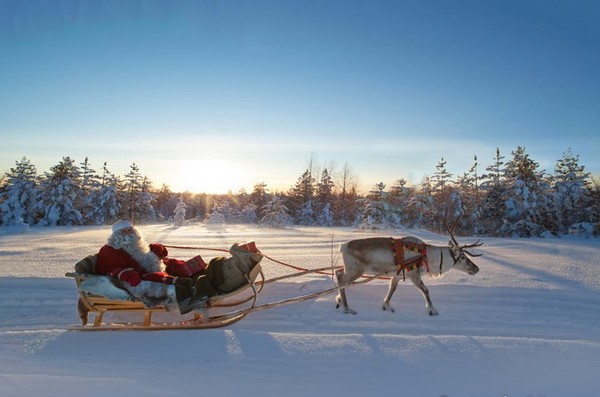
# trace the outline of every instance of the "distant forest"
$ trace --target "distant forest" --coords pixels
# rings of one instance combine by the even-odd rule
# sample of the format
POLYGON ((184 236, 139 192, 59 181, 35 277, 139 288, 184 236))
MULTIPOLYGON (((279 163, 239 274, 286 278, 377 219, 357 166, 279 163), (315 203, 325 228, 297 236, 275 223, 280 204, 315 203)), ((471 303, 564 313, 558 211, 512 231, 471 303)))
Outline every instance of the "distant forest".
POLYGON ((251 193, 243 190, 222 195, 173 192, 165 184, 157 190, 134 162, 125 176, 118 176, 110 172, 105 162, 100 173, 93 169, 87 159, 78 164, 71 157, 65 157, 48 171, 39 175, 34 165, 24 157, 0 179, 0 222, 5 226, 104 225, 124 217, 138 223, 168 222, 178 225, 195 222, 222 223, 251 223, 277 227, 296 225, 332 227, 342 226, 366 229, 422 228, 441 232, 446 216, 452 221, 461 217, 454 232, 463 235, 490 236, 540 236, 576 233, 588 236, 600 236, 600 183, 588 174, 577 156, 569 148, 556 163, 553 173, 548 173, 519 145, 506 160, 498 149, 490 164, 481 169, 476 156, 471 168, 459 176, 448 173, 444 157, 435 166, 436 171, 417 186, 407 186, 407 181, 401 177, 390 186, 377 182, 367 194, 357 194, 356 177, 348 165, 336 172, 323 168, 317 170, 311 162, 287 192, 270 192, 266 183, 257 183, 251 193))

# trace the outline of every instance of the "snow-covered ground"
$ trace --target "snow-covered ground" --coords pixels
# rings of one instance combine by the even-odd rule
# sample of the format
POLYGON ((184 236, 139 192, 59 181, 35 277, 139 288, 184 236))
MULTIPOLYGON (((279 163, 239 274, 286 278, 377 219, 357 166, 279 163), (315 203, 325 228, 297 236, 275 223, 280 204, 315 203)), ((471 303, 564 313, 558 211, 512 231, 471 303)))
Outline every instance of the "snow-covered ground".
MULTIPOLYGON (((97 251, 109 234, 109 227, 36 227, 25 233, 6 227, 0 229, 0 396, 20 396, 234 396, 245 395, 280 396, 358 396, 373 395, 428 396, 597 396, 600 382, 600 240, 571 236, 543 239, 483 239, 482 256, 476 260, 482 271, 472 277, 453 270, 438 280, 426 280, 439 316, 426 316, 423 298, 411 284, 401 284, 392 301, 396 313, 381 311, 380 302, 387 289, 384 281, 376 281, 348 290, 349 302, 359 314, 350 316, 335 309, 334 295, 254 313, 228 328, 208 330, 86 332, 66 331, 68 325, 77 324, 75 281, 64 276, 80 258, 97 251)), ((337 246, 342 241, 374 234, 347 229, 301 228, 278 230, 236 226, 214 230, 201 225, 182 226, 152 225, 139 227, 148 241, 174 245, 228 248, 234 242, 254 240, 265 255, 309 269, 338 263, 337 246)), ((331 288, 334 282, 326 276, 313 276, 267 284, 259 299, 259 304, 331 288)), ((394 235, 413 234, 433 244, 446 244, 448 238, 423 231, 403 231, 394 235)), ((268 279, 292 271, 266 259, 262 264, 268 279)), ((171 257, 188 258, 200 252, 207 260, 219 253, 171 250, 171 257)))

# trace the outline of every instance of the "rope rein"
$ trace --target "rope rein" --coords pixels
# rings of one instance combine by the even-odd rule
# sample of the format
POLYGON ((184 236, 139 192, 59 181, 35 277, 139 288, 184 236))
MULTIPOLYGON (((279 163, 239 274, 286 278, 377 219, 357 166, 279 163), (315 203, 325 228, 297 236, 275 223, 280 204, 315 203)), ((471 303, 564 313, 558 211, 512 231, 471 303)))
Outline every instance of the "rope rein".
MULTIPOLYGON (((337 269, 342 267, 340 266, 333 266, 321 269, 319 269, 316 271, 304 268, 287 263, 276 259, 272 257, 261 252, 263 257, 273 262, 286 267, 302 272, 309 271, 312 273, 316 273, 326 275, 331 275, 331 273, 324 270, 325 269, 337 269)), ((188 250, 207 251, 212 251, 229 253, 229 250, 220 248, 202 247, 181 246, 171 245, 163 245, 167 248, 188 250)), ((269 280, 265 281, 269 283, 269 280)))

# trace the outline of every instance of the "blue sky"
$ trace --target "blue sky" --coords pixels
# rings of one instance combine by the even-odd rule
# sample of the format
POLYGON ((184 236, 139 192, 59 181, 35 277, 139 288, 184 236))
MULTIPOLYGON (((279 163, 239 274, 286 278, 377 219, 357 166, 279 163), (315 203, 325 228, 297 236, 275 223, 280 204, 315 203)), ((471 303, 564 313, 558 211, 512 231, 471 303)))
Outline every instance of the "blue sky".
POLYGON ((589 172, 600 173, 600 1, 284 1, 234 1, 0 0, 0 171, 5 172, 25 155, 42 173, 68 155, 80 163, 86 156, 98 171, 106 160, 111 171, 124 176, 133 162, 159 187, 164 182, 174 190, 213 191, 251 189, 255 183, 265 182, 271 190, 287 190, 305 170, 311 157, 322 167, 350 165, 364 190, 381 181, 389 185, 401 177, 415 184, 436 171, 435 166, 444 156, 448 170, 456 176, 468 170, 477 154, 481 171, 492 162, 497 146, 508 160, 513 149, 521 145, 548 172, 570 146, 589 172))

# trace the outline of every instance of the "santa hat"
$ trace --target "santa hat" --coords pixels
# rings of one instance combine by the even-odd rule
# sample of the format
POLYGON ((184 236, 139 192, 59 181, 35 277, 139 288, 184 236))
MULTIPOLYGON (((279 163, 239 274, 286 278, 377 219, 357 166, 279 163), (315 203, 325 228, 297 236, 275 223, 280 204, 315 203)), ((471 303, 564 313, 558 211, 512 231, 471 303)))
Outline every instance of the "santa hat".
POLYGON ((114 233, 124 229, 131 228, 135 227, 134 226, 130 220, 124 219, 116 222, 112 227, 112 232, 114 233))

